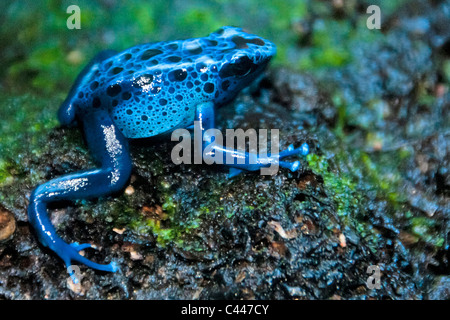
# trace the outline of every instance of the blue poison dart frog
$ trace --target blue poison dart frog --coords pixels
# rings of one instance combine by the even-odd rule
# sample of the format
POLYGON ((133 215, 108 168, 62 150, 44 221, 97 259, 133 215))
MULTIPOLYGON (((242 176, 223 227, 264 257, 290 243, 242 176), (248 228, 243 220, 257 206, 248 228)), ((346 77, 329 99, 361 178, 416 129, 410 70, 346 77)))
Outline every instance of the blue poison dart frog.
MULTIPOLYGON (((238 92, 260 75, 277 50, 272 42, 234 27, 224 27, 204 38, 145 44, 132 47, 122 52, 106 51, 100 53, 87 65, 78 77, 66 99, 60 108, 58 116, 62 125, 80 124, 83 128, 89 149, 98 164, 97 168, 65 175, 38 186, 31 194, 28 210, 29 221, 34 228, 41 243, 55 252, 64 262, 69 270, 72 260, 97 270, 113 272, 118 270, 116 263, 100 264, 93 262, 79 254, 80 250, 91 247, 90 244, 67 243, 59 237, 49 219, 47 211, 50 203, 69 200, 95 198, 121 191, 128 182, 132 169, 132 163, 129 152, 128 139, 145 138, 167 133, 179 128, 188 128, 197 120, 202 130, 214 128, 214 107, 226 104, 236 96, 238 92)), ((212 151, 220 149, 223 155, 232 153, 246 159, 246 164, 223 163, 231 168, 233 175, 243 170, 255 171, 268 166, 275 161, 279 166, 295 171, 300 166, 299 161, 286 162, 279 159, 297 154, 306 155, 309 147, 306 143, 296 149, 291 146, 276 157, 257 157, 256 161, 249 161, 249 153, 226 149, 222 146, 215 146, 212 140, 203 143, 203 150, 207 145, 212 151)))

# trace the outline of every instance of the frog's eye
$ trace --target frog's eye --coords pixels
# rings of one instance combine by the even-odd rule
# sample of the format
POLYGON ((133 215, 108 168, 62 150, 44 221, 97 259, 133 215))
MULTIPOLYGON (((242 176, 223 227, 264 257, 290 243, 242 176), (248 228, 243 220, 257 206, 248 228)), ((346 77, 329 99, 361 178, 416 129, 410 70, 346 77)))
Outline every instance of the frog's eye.
POLYGON ((231 76, 238 77, 243 77, 247 75, 251 72, 257 69, 257 65, 253 63, 253 62, 250 58, 246 56, 243 56, 231 62, 224 65, 219 72, 219 76, 222 78, 233 77, 231 76))

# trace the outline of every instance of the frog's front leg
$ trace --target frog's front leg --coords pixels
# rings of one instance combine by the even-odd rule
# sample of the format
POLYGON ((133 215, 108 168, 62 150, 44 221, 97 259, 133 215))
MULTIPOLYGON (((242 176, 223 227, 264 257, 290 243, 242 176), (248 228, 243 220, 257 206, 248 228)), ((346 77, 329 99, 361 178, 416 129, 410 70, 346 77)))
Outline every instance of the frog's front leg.
POLYGON ((280 160, 291 155, 307 155, 309 151, 309 146, 305 143, 299 148, 295 148, 291 145, 285 150, 276 155, 261 156, 243 151, 227 148, 216 143, 213 136, 207 136, 207 130, 213 128, 214 128, 215 119, 214 114, 214 104, 211 102, 207 102, 198 105, 196 111, 196 120, 200 127, 202 133, 201 137, 196 137, 202 139, 201 143, 203 151, 203 156, 205 160, 213 160, 218 152, 223 155, 222 163, 231 167, 229 177, 232 177, 242 172, 242 170, 255 171, 265 167, 269 167, 274 164, 295 172, 300 166, 300 161, 289 162, 280 160), (227 159, 234 159, 230 164, 227 159), (238 162, 238 159, 242 159, 244 163, 238 162))
POLYGON ((47 207, 50 203, 67 200, 94 198, 120 191, 125 185, 130 177, 132 165, 129 154, 127 140, 112 122, 109 115, 103 110, 85 115, 81 119, 89 149, 100 167, 98 168, 66 175, 49 181, 37 187, 31 195, 28 210, 29 221, 35 229, 39 239, 43 245, 48 247, 63 259, 67 267, 71 266, 71 261, 76 261, 98 270, 114 272, 118 269, 115 263, 104 265, 95 263, 80 255, 78 251, 90 247, 89 244, 82 244, 74 243, 70 245, 58 236, 48 217, 47 207))

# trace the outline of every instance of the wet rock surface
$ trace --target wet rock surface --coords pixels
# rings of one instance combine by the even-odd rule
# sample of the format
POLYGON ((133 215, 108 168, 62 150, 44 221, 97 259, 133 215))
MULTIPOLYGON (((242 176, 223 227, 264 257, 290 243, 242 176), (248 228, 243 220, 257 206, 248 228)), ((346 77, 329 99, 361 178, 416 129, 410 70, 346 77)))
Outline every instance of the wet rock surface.
MULTIPOLYGON (((174 165, 170 158, 173 142, 155 139, 132 142, 131 149, 135 165, 128 189, 118 196, 55 206, 51 214, 53 223, 61 236, 68 241, 89 242, 96 245, 97 250, 86 249, 84 255, 98 262, 116 261, 122 270, 114 274, 97 272, 82 266, 76 271, 81 281, 79 287, 71 284, 63 263, 49 250, 39 245, 27 222, 26 210, 29 193, 38 184, 63 174, 93 167, 79 130, 60 127, 50 130, 46 137, 36 142, 39 152, 25 149, 7 170, 12 175, 0 185, 0 204, 18 220, 15 232, 7 241, 0 242, 0 298, 9 299, 449 299, 449 248, 450 92, 443 65, 449 61, 449 2, 437 1, 432 5, 419 1, 417 11, 406 8, 400 9, 379 38, 351 46, 352 61, 345 66, 326 73, 299 73, 286 68, 271 68, 260 82, 242 93, 232 104, 218 110, 218 129, 235 128, 280 129, 282 150, 292 143, 297 146, 306 141, 311 147, 311 155, 301 159, 302 169, 295 173, 282 170, 274 177, 248 173, 227 180, 225 169, 212 166, 174 165), (370 289, 367 284, 369 266, 379 266, 381 273, 381 289, 370 289)), ((32 97, 23 97, 21 103, 33 103, 32 97)), ((13 99, 6 99, 5 105, 14 105, 13 99)))

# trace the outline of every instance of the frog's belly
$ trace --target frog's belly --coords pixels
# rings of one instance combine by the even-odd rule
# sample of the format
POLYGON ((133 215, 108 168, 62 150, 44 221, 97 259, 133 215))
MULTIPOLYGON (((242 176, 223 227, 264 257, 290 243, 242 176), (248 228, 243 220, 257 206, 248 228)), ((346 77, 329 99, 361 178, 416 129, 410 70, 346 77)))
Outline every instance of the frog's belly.
POLYGON ((146 138, 172 131, 178 128, 184 128, 192 124, 195 116, 195 104, 187 105, 170 105, 170 104, 165 107, 151 105, 140 108, 113 108, 111 116, 116 125, 126 138, 146 138))

